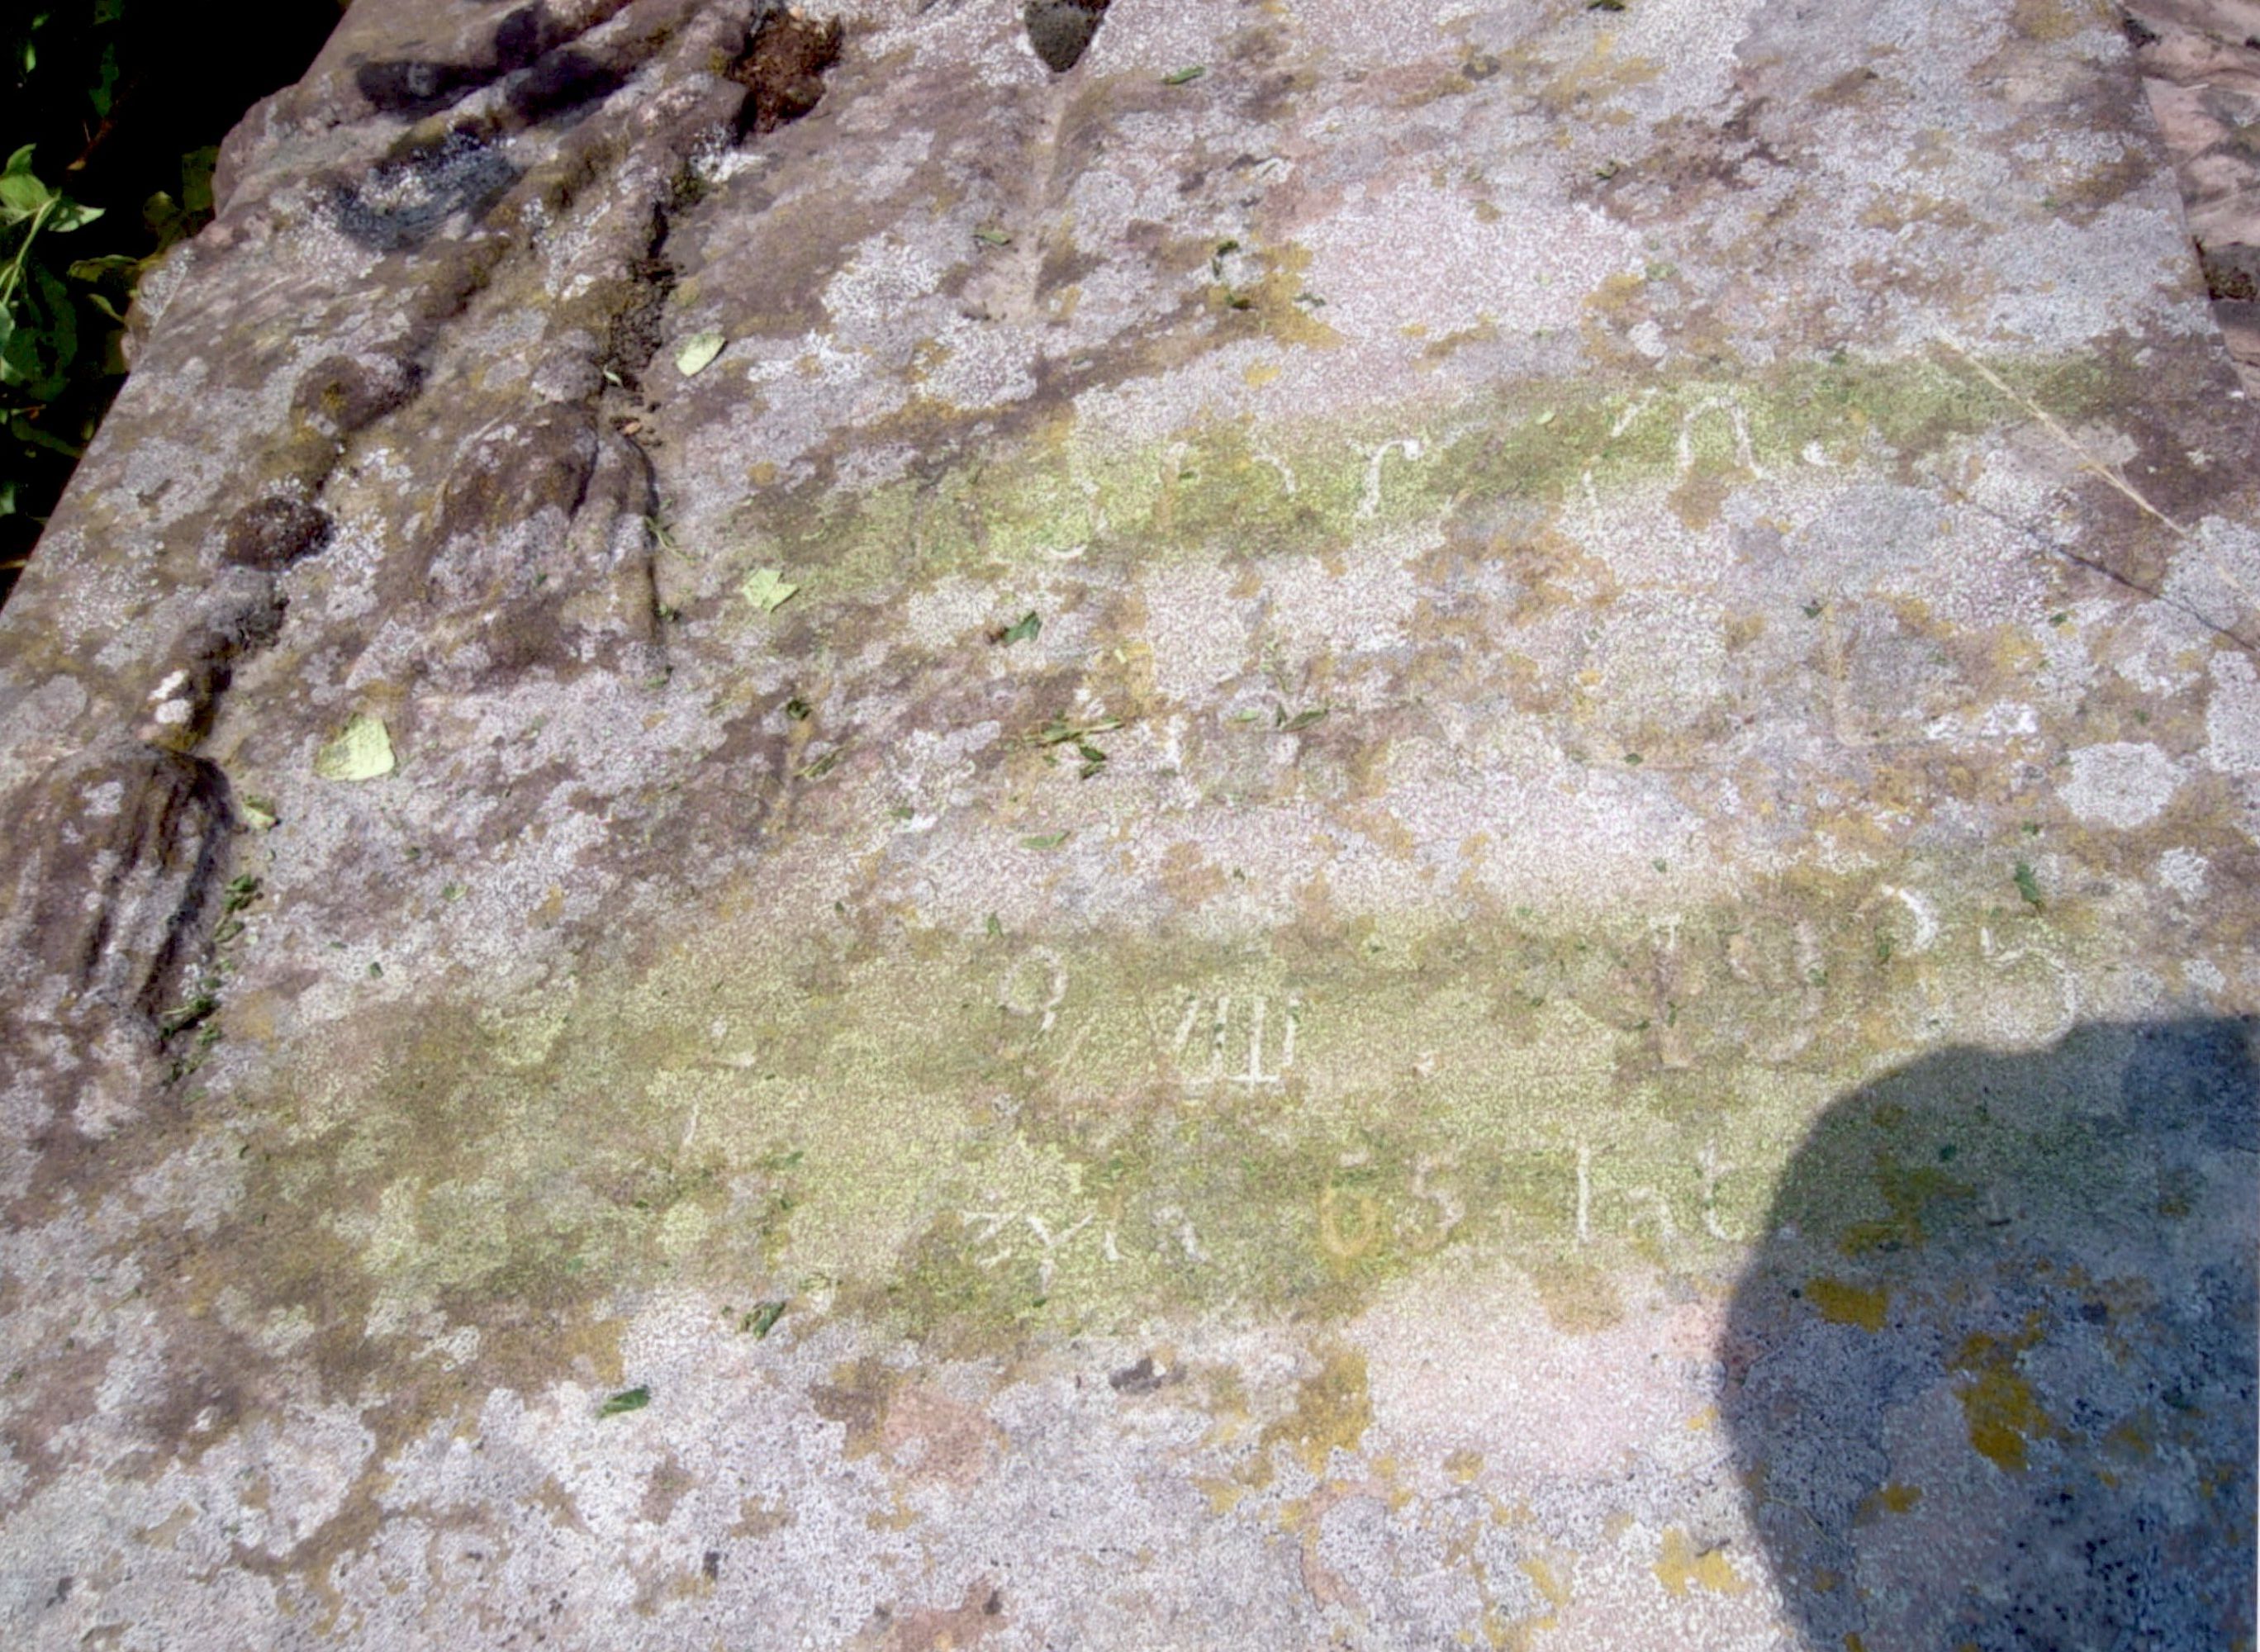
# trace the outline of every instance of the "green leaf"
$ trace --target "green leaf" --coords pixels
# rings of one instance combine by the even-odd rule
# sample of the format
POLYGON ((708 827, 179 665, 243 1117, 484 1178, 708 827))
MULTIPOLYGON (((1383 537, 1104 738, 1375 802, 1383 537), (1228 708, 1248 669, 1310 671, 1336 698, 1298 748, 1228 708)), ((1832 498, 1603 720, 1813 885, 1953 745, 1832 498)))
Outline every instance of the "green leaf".
POLYGON ((0 167, 0 221, 13 222, 32 216, 54 198, 53 192, 32 172, 32 161, 35 146, 26 144, 11 154, 4 167, 0 167))
POLYGON ((103 216, 104 209, 87 205, 57 195, 55 207, 49 214, 43 226, 47 232, 60 233, 73 231, 103 216))
POLYGON ((47 339, 51 347, 50 369, 57 381, 53 389, 43 392, 47 397, 60 395, 65 387, 63 379, 78 350, 77 313, 70 292, 61 279, 43 265, 35 264, 30 271, 33 286, 48 317, 47 339))
POLYGON ((1207 72, 1205 66, 1197 65, 1178 69, 1162 78, 1162 84, 1172 87, 1185 85, 1202 78, 1207 72))
POLYGON ((161 1034, 169 1037, 200 1023, 218 1009, 217 1000, 208 994, 200 994, 190 1001, 165 1013, 160 1018, 159 1025, 161 1034))
POLYGON ((161 190, 147 197, 141 209, 145 226, 158 241, 157 251, 161 252, 185 237, 193 228, 192 218, 170 194, 161 190))
POLYGON ((1330 707, 1322 706, 1297 712, 1291 717, 1282 716, 1277 725, 1280 732, 1290 733, 1298 733, 1314 726, 1329 716, 1330 707))
POLYGON ((974 230, 974 235, 976 240, 991 247, 1002 247, 1011 245, 1012 240, 1011 234, 1000 229, 986 226, 974 230))
POLYGON ((1019 620, 1003 630, 997 639, 1000 644, 1008 646, 1016 642, 1035 640, 1041 633, 1041 622, 1038 612, 1030 611, 1019 620))
POLYGON ((120 73, 115 42, 104 45, 95 82, 87 89, 89 103, 97 117, 105 118, 111 114, 114 100, 114 89, 120 73))
POLYGON ((318 778, 341 782, 358 782, 379 777, 393 771, 396 761, 386 726, 380 719, 354 712, 341 732, 323 746, 315 759, 314 770, 318 778))
POLYGON ((2029 863, 2020 859, 2015 864, 2013 876, 2017 889, 2024 900, 2036 909, 2042 908, 2044 902, 2035 873, 2029 863))
POLYGON ((745 597, 764 613, 773 613, 794 595, 800 586, 784 582, 780 569, 765 567, 751 574, 742 583, 741 589, 745 597))
POLYGON ((650 1405, 651 1394, 648 1386, 640 1386, 613 1394, 598 1406, 597 1416, 602 1418, 638 1411, 650 1405))
POLYGON ((787 1308, 788 1303, 783 1299, 761 1304, 745 1316, 740 1324, 741 1330, 749 1331, 757 1340, 764 1339, 775 1327, 787 1308))
POLYGON ((687 340, 679 349, 676 358, 678 371, 686 378, 696 375, 717 358, 724 347, 726 341, 721 333, 710 331, 698 333, 687 340))
POLYGON ((1038 745, 1048 747, 1071 742, 1080 742, 1091 735, 1112 732, 1122 726, 1121 719, 1102 719, 1086 722, 1075 722, 1055 716, 1033 736, 1038 745))
POLYGON ((1021 841, 1024 847, 1034 850, 1052 850, 1062 847, 1069 838, 1070 833, 1063 830, 1054 833, 1024 836, 1021 841))
POLYGON ((255 796, 247 795, 240 799, 240 810, 246 823, 256 830, 263 832, 273 829, 279 822, 279 816, 272 801, 255 796))
POLYGON ((213 180, 218 157, 218 146, 209 146, 186 153, 182 156, 181 173, 182 182, 182 204, 187 212, 196 218, 208 217, 215 209, 213 180))
POLYGON ((114 276, 122 276, 131 280, 139 271, 140 261, 128 254, 113 254, 73 261, 66 267, 66 272, 72 279, 91 282, 97 282, 114 276))

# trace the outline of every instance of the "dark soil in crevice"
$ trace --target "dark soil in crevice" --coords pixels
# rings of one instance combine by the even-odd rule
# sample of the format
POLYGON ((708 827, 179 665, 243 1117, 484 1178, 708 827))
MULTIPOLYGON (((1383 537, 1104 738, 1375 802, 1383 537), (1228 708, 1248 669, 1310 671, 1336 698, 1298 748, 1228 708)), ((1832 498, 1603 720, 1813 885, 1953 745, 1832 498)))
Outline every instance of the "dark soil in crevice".
POLYGON ((839 61, 844 32, 837 18, 817 22, 789 11, 771 11, 757 27, 741 55, 726 71, 728 78, 747 88, 749 94, 740 117, 740 133, 767 134, 812 112, 823 95, 825 73, 839 61))

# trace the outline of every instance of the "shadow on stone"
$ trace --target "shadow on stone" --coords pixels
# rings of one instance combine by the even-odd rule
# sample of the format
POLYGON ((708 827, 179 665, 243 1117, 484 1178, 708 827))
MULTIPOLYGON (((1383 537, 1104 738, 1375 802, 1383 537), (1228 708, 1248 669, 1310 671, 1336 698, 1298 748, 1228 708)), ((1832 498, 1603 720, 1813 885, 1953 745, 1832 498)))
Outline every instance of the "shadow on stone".
POLYGON ((1724 1354, 1727 1419, 1753 1518, 1791 1618, 1812 1649, 2192 1648, 2250 1645, 2254 1630, 2256 1078, 2249 1023, 2198 1020, 2078 1026, 2051 1048, 2023 1055, 1949 1048, 1861 1088, 1830 1108, 1797 1152, 1777 1192, 1763 1245, 1734 1298, 1724 1354))

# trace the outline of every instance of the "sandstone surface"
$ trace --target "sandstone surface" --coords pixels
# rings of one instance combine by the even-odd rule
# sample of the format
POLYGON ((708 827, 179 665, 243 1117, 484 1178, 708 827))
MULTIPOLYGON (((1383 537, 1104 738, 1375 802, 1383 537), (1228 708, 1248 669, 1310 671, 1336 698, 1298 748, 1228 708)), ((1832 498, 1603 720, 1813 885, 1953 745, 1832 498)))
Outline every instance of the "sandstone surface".
POLYGON ((144 288, 132 377, 0 625, 0 772, 15 847, 0 876, 0 1620, 12 1646, 762 1648, 2210 1648, 2252 1644, 2260 577, 2256 435, 2140 77, 2167 37, 2092 0, 847 1, 834 25, 755 0, 358 0, 305 81, 254 111, 223 154, 218 221, 144 288))

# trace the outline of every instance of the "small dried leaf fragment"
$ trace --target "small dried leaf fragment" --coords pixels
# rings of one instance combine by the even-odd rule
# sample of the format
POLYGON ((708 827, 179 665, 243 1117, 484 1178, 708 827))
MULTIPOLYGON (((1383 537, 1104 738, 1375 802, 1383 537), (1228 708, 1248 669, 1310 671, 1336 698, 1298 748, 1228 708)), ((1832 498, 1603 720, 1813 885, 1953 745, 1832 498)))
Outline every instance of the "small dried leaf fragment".
POLYGON ((721 353, 726 342, 723 333, 709 331, 696 334, 685 341, 678 351, 676 360, 679 372, 686 378, 695 375, 712 362, 721 353))
POLYGON ((315 758, 314 771, 318 777, 331 781, 356 782, 377 778, 392 772, 397 763, 386 724, 380 719, 362 713, 354 713, 340 733, 322 747, 315 758))
POLYGON ((773 613, 797 592, 800 586, 784 581, 781 570, 774 568, 763 568, 747 576, 741 586, 745 597, 764 613, 773 613))

